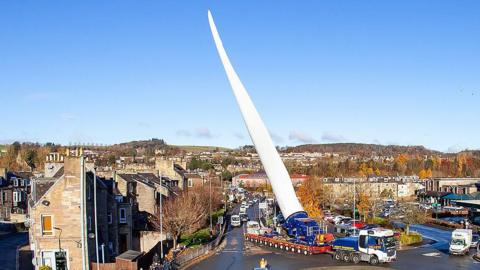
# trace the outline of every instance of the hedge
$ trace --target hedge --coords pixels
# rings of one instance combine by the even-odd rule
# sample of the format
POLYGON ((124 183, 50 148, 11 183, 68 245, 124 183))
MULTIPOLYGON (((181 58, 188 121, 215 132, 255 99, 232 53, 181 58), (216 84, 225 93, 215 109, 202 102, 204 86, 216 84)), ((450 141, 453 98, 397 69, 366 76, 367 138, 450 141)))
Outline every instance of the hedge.
POLYGON ((402 232, 400 236, 400 241, 402 245, 411 245, 415 244, 420 243, 423 241, 422 235, 415 232, 409 232, 411 233, 407 235, 405 232, 402 232))

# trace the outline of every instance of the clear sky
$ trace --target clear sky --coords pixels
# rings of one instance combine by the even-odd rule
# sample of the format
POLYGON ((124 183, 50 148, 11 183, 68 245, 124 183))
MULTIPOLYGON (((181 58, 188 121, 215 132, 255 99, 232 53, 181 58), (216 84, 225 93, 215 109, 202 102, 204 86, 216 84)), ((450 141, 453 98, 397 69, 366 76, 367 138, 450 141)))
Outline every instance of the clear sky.
POLYGON ((0 143, 15 140, 64 143, 91 142, 107 144, 155 137, 165 139, 171 144, 217 145, 233 147, 251 143, 216 51, 208 25, 207 10, 211 9, 227 52, 278 145, 293 145, 305 143, 355 142, 412 145, 422 145, 442 151, 480 148, 480 1, 308 1, 114 1, 0 1, 0 93, 2 108, 0 143))

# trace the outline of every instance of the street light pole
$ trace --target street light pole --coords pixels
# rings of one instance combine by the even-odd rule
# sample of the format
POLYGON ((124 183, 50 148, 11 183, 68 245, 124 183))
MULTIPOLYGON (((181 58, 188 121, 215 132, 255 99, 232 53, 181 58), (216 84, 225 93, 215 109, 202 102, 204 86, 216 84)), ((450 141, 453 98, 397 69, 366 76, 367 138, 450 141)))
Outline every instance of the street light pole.
POLYGON ((354 186, 353 197, 353 215, 352 213, 353 221, 353 226, 355 229, 355 218, 356 204, 355 206, 356 202, 356 185, 355 176, 353 179, 354 186))
POLYGON ((212 193, 212 185, 211 181, 212 183, 212 179, 213 178, 209 177, 209 208, 210 224, 210 232, 214 231, 213 230, 212 217, 212 208, 211 210, 212 204, 212 197, 211 199, 212 193))

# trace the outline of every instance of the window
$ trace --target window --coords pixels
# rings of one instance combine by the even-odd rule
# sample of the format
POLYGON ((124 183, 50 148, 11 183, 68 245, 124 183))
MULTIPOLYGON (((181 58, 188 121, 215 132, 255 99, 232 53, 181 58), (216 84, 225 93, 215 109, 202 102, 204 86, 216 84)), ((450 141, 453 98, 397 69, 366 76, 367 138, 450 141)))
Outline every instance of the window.
POLYGON ((13 194, 13 202, 16 203, 17 203, 21 201, 21 196, 20 192, 16 191, 14 191, 13 194))
POLYGON ((108 248, 110 252, 113 252, 113 242, 109 241, 108 244, 108 248))
POLYGON ((18 185, 18 179, 17 178, 13 178, 13 186, 17 187, 18 185))
POLYGON ((51 215, 42 215, 41 218, 42 231, 42 235, 53 235, 53 219, 51 215))
POLYGON ((119 222, 122 224, 125 224, 127 222, 126 219, 126 209, 124 208, 120 208, 119 222))
POLYGON ((188 187, 193 187, 193 180, 192 179, 188 179, 188 187))
POLYGON ((360 242, 359 244, 361 248, 367 248, 367 236, 365 235, 361 235, 359 238, 359 242, 360 242))
POLYGON ((107 215, 107 218, 108 224, 112 224, 113 220, 112 219, 112 213, 109 212, 107 215))
POLYGON ((90 216, 88 216, 88 230, 91 231, 92 229, 92 217, 90 216))

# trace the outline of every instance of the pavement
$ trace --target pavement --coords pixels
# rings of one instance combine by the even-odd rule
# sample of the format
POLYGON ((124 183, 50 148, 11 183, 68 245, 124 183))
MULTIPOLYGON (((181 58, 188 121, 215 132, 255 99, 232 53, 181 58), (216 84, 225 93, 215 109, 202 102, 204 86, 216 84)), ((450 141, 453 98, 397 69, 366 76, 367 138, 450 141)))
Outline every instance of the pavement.
MULTIPOLYGON (((325 254, 321 255, 307 256, 285 252, 267 247, 260 247, 248 242, 244 242, 243 235, 244 228, 231 228, 226 237, 225 248, 209 258, 187 268, 191 270, 214 269, 226 269, 230 270, 245 269, 251 269, 258 267, 260 259, 265 258, 268 262, 272 270, 309 269, 307 270, 324 269, 336 269, 340 270, 347 269, 351 270, 358 269, 431 269, 441 270, 462 269, 480 269, 480 262, 475 261, 472 256, 452 256, 448 254, 448 248, 451 232, 422 225, 414 225, 410 228, 420 233, 426 238, 431 239, 430 244, 399 251, 397 253, 397 261, 392 263, 373 267, 366 263, 361 263, 358 265, 334 261, 330 255, 325 254)), ((255 205, 247 210, 251 220, 258 219, 258 205, 255 205)))
POLYGON ((22 245, 28 243, 28 233, 24 232, 22 233, 11 233, 6 235, 2 235, 0 239, 0 270, 9 270, 16 269, 17 252, 17 248, 22 245))

